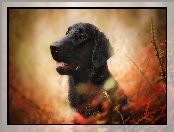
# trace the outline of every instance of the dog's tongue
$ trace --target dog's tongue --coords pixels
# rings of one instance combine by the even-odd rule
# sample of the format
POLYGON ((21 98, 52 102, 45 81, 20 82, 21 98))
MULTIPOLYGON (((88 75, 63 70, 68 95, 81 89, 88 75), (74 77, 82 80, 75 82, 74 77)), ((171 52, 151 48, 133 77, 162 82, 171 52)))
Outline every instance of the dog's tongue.
POLYGON ((80 67, 78 65, 74 63, 70 64, 64 63, 65 62, 60 62, 56 61, 55 64, 56 68, 68 68, 74 70, 76 70, 80 67))
POLYGON ((55 63, 56 67, 63 67, 67 64, 63 62, 58 62, 56 61, 55 63))

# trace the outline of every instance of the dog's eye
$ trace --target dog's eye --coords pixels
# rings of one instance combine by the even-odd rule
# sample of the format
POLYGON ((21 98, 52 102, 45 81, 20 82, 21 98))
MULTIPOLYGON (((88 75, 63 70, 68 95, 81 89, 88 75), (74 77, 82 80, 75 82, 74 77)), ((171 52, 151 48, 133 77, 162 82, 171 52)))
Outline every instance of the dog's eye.
POLYGON ((82 34, 80 34, 79 38, 81 39, 85 39, 85 36, 82 34))

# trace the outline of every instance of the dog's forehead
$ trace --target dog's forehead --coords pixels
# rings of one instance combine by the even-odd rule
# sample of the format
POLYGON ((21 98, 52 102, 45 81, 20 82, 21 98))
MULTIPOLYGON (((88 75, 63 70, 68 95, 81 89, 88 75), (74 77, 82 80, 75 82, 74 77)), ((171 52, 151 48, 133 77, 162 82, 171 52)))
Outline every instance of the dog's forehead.
POLYGON ((94 28, 97 28, 95 26, 89 23, 77 23, 73 25, 68 28, 69 31, 72 30, 83 32, 85 29, 85 31, 89 31, 92 30, 93 32, 94 28))

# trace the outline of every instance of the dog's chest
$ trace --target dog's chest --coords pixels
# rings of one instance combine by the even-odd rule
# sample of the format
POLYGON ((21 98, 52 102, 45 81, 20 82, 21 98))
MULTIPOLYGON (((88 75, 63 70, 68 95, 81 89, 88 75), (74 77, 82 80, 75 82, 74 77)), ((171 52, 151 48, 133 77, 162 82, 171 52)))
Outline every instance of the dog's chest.
POLYGON ((69 99, 71 107, 72 107, 78 112, 82 114, 83 114, 84 117, 87 117, 91 115, 94 115, 102 111, 101 102, 102 102, 104 98, 103 89, 99 86, 89 83, 80 83, 77 85, 70 84, 69 93, 69 99), (75 87, 72 87, 73 86, 75 87))

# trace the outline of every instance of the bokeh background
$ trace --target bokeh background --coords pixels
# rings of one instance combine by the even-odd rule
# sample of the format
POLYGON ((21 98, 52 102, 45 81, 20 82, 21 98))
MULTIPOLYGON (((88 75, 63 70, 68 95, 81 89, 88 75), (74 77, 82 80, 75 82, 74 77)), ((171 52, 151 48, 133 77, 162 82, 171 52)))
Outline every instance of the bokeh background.
MULTIPOLYGON (((9 119, 10 123, 38 124, 43 123, 59 123, 69 123, 69 119, 72 118, 72 112, 74 111, 69 108, 67 97, 68 84, 67 83, 67 76, 61 76, 56 72, 53 60, 50 53, 49 47, 51 43, 64 36, 68 26, 78 22, 88 22, 95 25, 108 36, 113 47, 114 47, 115 53, 113 57, 108 62, 110 71, 122 86, 135 101, 136 99, 131 91, 137 91, 136 86, 141 84, 138 82, 143 82, 143 88, 147 85, 147 81, 142 79, 141 75, 140 75, 135 67, 138 64, 140 69, 142 68, 146 59, 152 55, 148 52, 154 52, 150 49, 152 48, 150 31, 151 17, 154 18, 157 31, 158 42, 164 44, 166 39, 165 32, 166 14, 165 10, 140 9, 142 10, 134 9, 105 9, 101 10, 97 9, 84 10, 70 9, 67 10, 63 9, 10 9, 9 12, 9 119), (130 60, 135 60, 136 65, 130 60), (138 56, 141 54, 140 59, 138 56)), ((156 76, 149 72, 150 81, 153 83, 156 76)), ((156 73, 159 72, 159 67, 157 62, 153 64, 156 73)), ((140 92, 140 95, 146 96, 147 92, 140 92)))
MULTIPOLYGON (((155 24, 155 35, 157 39, 157 43, 160 51, 164 51, 165 54, 162 56, 163 66, 166 73, 166 10, 162 9, 77 9, 9 9, 9 29, 8 50, 9 56, 8 61, 9 73, 8 77, 9 81, 8 85, 9 95, 8 94, 9 104, 8 108, 9 112, 9 123, 16 124, 70 124, 73 117, 73 110, 69 107, 69 103, 67 98, 68 84, 68 77, 59 75, 56 71, 55 63, 51 56, 49 47, 51 43, 65 36, 68 27, 77 22, 87 22, 96 25, 109 38, 110 42, 114 49, 114 54, 108 61, 110 71, 132 100, 138 104, 137 111, 143 108, 150 102, 152 107, 151 110, 154 110, 154 106, 161 107, 160 112, 162 112, 165 119, 166 115, 166 111, 161 109, 165 109, 166 93, 166 85, 162 78, 160 75, 161 69, 159 64, 159 60, 155 55, 154 45, 151 42, 151 17, 153 17, 155 24), (149 90, 151 97, 148 96, 149 90)), ((135 120, 139 123, 146 123, 137 121, 142 117, 138 114, 135 120)), ((157 123, 163 123, 166 121, 164 120, 157 123)), ((148 121, 147 124, 152 122, 148 121)), ((131 123, 136 123, 132 121, 131 123)))

